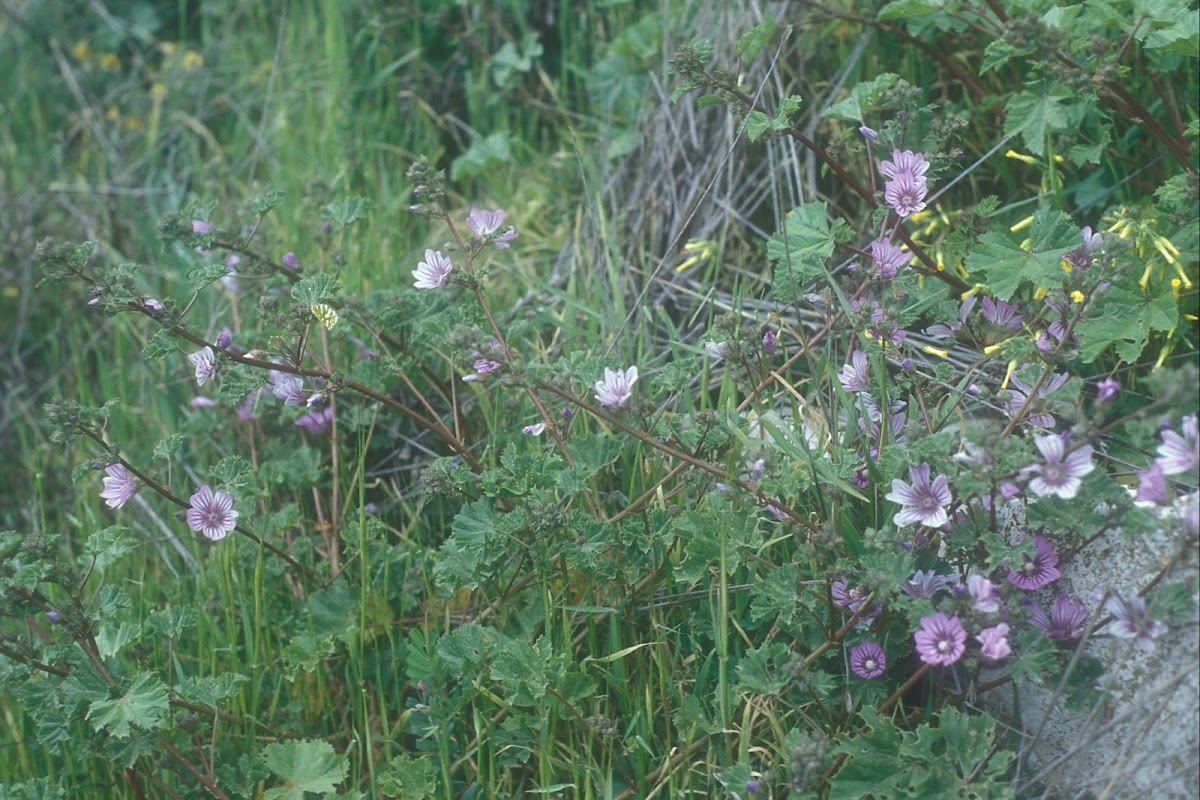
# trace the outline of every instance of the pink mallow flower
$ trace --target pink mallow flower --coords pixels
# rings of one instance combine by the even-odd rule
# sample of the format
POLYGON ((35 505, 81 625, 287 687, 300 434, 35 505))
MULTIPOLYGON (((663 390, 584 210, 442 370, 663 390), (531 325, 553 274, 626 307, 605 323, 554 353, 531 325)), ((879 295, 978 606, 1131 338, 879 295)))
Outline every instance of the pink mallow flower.
POLYGON ((1000 611, 1000 596, 994 584, 984 576, 974 573, 967 578, 967 590, 972 599, 972 608, 979 613, 994 613, 1000 611))
POLYGON ((1081 486, 1082 478, 1095 469, 1092 460, 1092 446, 1084 445, 1066 454, 1064 441, 1059 435, 1050 434, 1034 437, 1035 445, 1045 459, 1044 463, 1032 465, 1021 473, 1037 475, 1030 481, 1030 489, 1040 497, 1055 495, 1063 499, 1073 499, 1081 486))
POLYGON ((1059 579, 1062 575, 1057 568, 1058 558, 1051 543, 1044 537, 1039 535, 1035 537, 1035 553, 1034 557, 1024 556, 1022 566, 1009 572, 1007 576, 1008 582, 1027 591, 1037 590, 1059 579))
POLYGON ((105 469, 107 476, 103 478, 104 489, 100 494, 101 499, 105 499, 107 507, 116 509, 121 508, 130 500, 140 487, 140 483, 129 475, 123 465, 117 463, 108 465, 105 469))
POLYGON ((1115 619, 1106 631, 1113 636, 1120 638, 1134 638, 1143 651, 1150 652, 1155 648, 1154 640, 1166 633, 1166 626, 1150 617, 1146 610, 1143 597, 1134 596, 1127 599, 1118 593, 1111 592, 1103 605, 1104 611, 1115 619))
POLYGON ((877 643, 870 641, 864 641, 850 650, 849 661, 851 671, 858 677, 864 680, 873 680, 881 676, 886 669, 887 661, 884 651, 877 643))
POLYGON ((187 356, 188 360, 195 366, 195 376, 198 386, 202 386, 209 380, 213 379, 216 373, 215 354, 211 347, 207 345, 198 351, 187 356))
POLYGON ((517 234, 514 227, 510 226, 501 234, 493 236, 503 222, 506 215, 504 210, 488 211, 472 208, 469 213, 466 221, 469 229, 480 239, 490 239, 497 249, 505 249, 509 247, 508 242, 516 238, 517 234))
POLYGON ((411 273, 416 280, 413 287, 420 289, 434 289, 442 287, 448 282, 450 273, 453 269, 452 261, 439 252, 428 248, 425 252, 425 260, 419 263, 416 269, 411 273))
POLYGON ((958 617, 949 617, 940 612, 935 615, 922 617, 920 621, 920 629, 913 635, 919 657, 926 663, 935 666, 950 666, 959 660, 965 651, 967 633, 958 617))
POLYGON ((217 541, 223 538, 236 527, 236 522, 239 512, 233 509, 233 499, 231 495, 222 491, 215 492, 207 485, 203 485, 189 500, 189 508, 186 514, 186 520, 189 527, 194 531, 201 533, 210 540, 217 541))
POLYGON ((1011 647, 1006 638, 1009 631, 1009 626, 1003 622, 998 625, 981 630, 976 639, 981 643, 981 655, 984 661, 999 661, 1011 654, 1011 647))
POLYGON ((612 370, 605 367, 603 380, 597 381, 594 386, 595 397, 603 408, 622 408, 628 405, 632 392, 632 385, 638 380, 638 370, 636 366, 632 366, 625 370, 612 370))
POLYGON ((894 515, 893 521, 896 526, 901 528, 917 524, 933 528, 941 527, 949 521, 947 510, 952 500, 952 496, 945 475, 939 475, 930 483, 930 468, 928 464, 922 464, 908 469, 912 485, 893 478, 891 492, 886 495, 886 499, 902 504, 902 509, 894 515))
POLYGON ((1183 419, 1181 427, 1182 435, 1170 430, 1161 431, 1162 443, 1157 450, 1159 457, 1156 461, 1164 475, 1173 475, 1195 470, 1200 466, 1200 438, 1198 434, 1197 415, 1192 415, 1183 419))

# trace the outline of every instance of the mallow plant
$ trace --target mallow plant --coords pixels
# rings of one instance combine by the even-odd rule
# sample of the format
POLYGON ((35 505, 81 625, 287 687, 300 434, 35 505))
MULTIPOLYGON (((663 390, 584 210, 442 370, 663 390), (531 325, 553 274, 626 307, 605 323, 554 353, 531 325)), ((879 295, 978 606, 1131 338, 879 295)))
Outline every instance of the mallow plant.
POLYGON ((408 170, 412 213, 428 223, 429 239, 375 291, 349 292, 340 282, 348 242, 372 205, 352 197, 324 208, 328 251, 298 252, 265 222, 285 197, 271 192, 234 209, 194 205, 159 220, 165 254, 190 266, 185 294, 148 295, 156 265, 110 262, 93 243, 42 242, 36 253, 44 281, 87 286, 86 313, 115 317, 145 333, 144 357, 190 388, 193 424, 144 451, 109 435, 121 402, 90 408, 64 398, 45 409, 56 439, 77 454, 76 486, 114 523, 85 537, 66 560, 48 538, 4 533, 0 576, 10 616, 41 635, 5 637, 3 678, 54 750, 85 740, 87 755, 117 763, 135 786, 197 786, 211 796, 478 797, 579 790, 582 796, 638 797, 714 786, 734 797, 1005 796, 1022 746, 974 700, 1015 681, 1062 686, 1066 704, 1093 706, 1101 664, 1082 650, 1093 635, 1153 651, 1193 601, 1155 579, 1135 592, 1097 584, 1083 597, 1058 590, 1065 569, 1102 535, 1149 536, 1166 516, 1188 542, 1198 537, 1196 370, 1166 357, 1194 346, 1195 211, 1193 171, 1173 176, 1141 208, 1096 209, 1077 220, 1047 198, 1030 217, 1014 218, 997 199, 947 191, 965 172, 959 140, 967 123, 890 74, 863 83, 828 114, 845 128, 834 155, 792 124, 803 102, 792 96, 767 109, 697 42, 673 58, 679 100, 693 90, 728 108, 751 138, 788 137, 816 156, 846 201, 798 205, 763 247, 774 315, 729 314, 669 361, 624 331, 603 331, 545 308, 518 314, 496 302, 523 239, 503 210, 452 203, 443 172, 421 159, 408 170), (215 572, 228 608, 187 596, 148 609, 107 574, 135 549, 122 517, 148 508, 200 570, 215 572), (418 490, 385 487, 367 474, 402 448, 422 473, 418 490), (225 657, 203 657, 197 619, 225 615, 234 631, 225 657), (325 692, 357 708, 346 727, 318 722, 325 692))

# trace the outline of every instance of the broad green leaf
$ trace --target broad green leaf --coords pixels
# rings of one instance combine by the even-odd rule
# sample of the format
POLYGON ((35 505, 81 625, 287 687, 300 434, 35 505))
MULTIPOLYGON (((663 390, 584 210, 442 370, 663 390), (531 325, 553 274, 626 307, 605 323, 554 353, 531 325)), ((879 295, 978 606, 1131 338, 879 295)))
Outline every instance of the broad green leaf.
POLYGON ((306 792, 327 793, 336 791, 336 785, 346 778, 349 765, 345 756, 337 754, 331 745, 323 741, 304 740, 296 742, 275 743, 266 746, 263 751, 263 760, 268 769, 285 781, 284 787, 269 789, 264 796, 267 800, 304 800, 306 792))
POLYGON ((1047 138, 1055 133, 1068 130, 1068 115, 1062 105, 1069 97, 1065 90, 1056 87, 1054 93, 1045 93, 1029 90, 1023 91, 1011 97, 1006 106, 1006 116, 1004 130, 1006 137, 1019 131, 1028 151, 1037 156, 1044 156, 1047 138))
POLYGON ((988 287, 995 296, 1006 301, 1010 300, 1023 283, 1036 287, 1054 288, 1063 285, 1067 274, 1061 269, 1061 256, 1076 247, 1078 240, 1078 230, 1067 215, 1055 210, 1042 210, 1035 213, 1033 224, 1028 230, 1029 244, 1028 249, 1022 247, 1020 240, 1008 232, 994 228, 983 236, 966 260, 966 269, 973 274, 979 273, 985 276, 988 287))
POLYGON ((360 196, 353 196, 329 203, 321 209, 321 216, 342 227, 348 226, 366 217, 375 205, 374 201, 360 196))
POLYGON ((510 164, 513 159, 511 137, 507 132, 498 131, 484 138, 478 138, 473 141, 467 151, 453 161, 451 167, 451 176, 454 181, 464 180, 480 176, 492 167, 510 164))
POLYGON ((1127 363, 1135 363, 1148 342, 1152 331, 1164 332, 1172 330, 1178 324, 1178 309, 1171 294, 1163 293, 1155 297, 1114 286, 1101 300, 1094 316, 1081 322, 1075 329, 1080 338, 1080 356, 1086 362, 1092 362, 1113 345, 1119 359, 1127 363))
POLYGON ((388 797, 397 800, 430 800, 435 797, 437 786, 435 759, 429 756, 416 758, 400 755, 392 758, 378 774, 378 789, 388 797))
POLYGON ((118 738, 129 737, 132 727, 153 731, 166 725, 166 713, 169 707, 166 688, 160 679, 151 673, 143 672, 138 674, 126 692, 117 698, 95 700, 90 704, 86 717, 98 731, 107 733, 118 738))
POLYGON ((199 291, 218 279, 228 274, 230 270, 221 262, 202 265, 191 270, 187 274, 189 288, 193 291, 199 291))
POLYGON ((327 303, 336 299, 340 289, 337 279, 331 275, 322 273, 311 276, 300 281, 291 288, 291 296, 296 303, 307 307, 321 303, 327 303))
POLYGON ((773 282, 773 291, 776 300, 789 305, 799 301, 809 283, 825 275, 826 261, 834 251, 835 241, 830 229, 826 205, 822 202, 801 205, 789 212, 785 219, 783 231, 772 236, 767 243, 768 260, 777 265, 773 282))
POLYGON ((736 52, 747 62, 755 58, 768 43, 774 35, 777 27, 777 22, 774 16, 767 15, 760 24, 752 28, 739 39, 735 48, 736 52))
POLYGON ((241 686, 249 680, 247 676, 230 672, 217 676, 195 677, 181 679, 176 688, 178 696, 190 702, 217 709, 222 701, 238 694, 241 686))
POLYGON ((250 210, 255 214, 259 216, 264 215, 282 203, 284 198, 284 193, 280 190, 270 190, 264 194, 255 197, 250 200, 249 205, 250 210))
POLYGON ((857 84, 851 91, 850 96, 831 106, 824 112, 823 116, 855 122, 862 122, 868 114, 876 108, 886 92, 894 86, 900 76, 892 73, 883 73, 871 80, 857 84))
POLYGON ((1178 54, 1192 58, 1200 57, 1200 11, 1193 9, 1169 26, 1155 30, 1145 38, 1145 46, 1149 49, 1178 54))
POLYGON ((95 636, 98 653, 102 659, 108 659, 120 652, 127 645, 139 639, 142 631, 141 626, 125 621, 119 623, 107 622, 100 624, 95 636))

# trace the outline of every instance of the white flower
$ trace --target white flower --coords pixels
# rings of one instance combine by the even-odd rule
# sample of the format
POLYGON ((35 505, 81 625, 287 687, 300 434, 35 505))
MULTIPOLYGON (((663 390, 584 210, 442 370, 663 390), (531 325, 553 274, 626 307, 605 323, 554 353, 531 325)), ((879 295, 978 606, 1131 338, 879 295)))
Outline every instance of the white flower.
POLYGON ((433 289, 442 287, 448 282, 450 272, 454 269, 450 259, 444 256, 439 252, 428 248, 425 252, 425 260, 419 263, 416 270, 411 273, 416 280, 413 287, 420 289, 433 289))

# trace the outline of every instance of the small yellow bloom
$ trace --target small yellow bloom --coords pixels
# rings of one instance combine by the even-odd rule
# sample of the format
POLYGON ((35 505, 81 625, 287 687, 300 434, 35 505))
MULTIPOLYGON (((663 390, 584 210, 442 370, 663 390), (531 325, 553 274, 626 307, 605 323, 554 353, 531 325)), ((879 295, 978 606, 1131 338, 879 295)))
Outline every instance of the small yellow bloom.
POLYGON ((327 330, 332 330, 337 323, 339 318, 337 312, 332 308, 325 304, 314 304, 309 308, 314 317, 324 325, 327 330))
POLYGON ((120 58, 115 53, 105 53, 100 59, 99 64, 102 69, 114 72, 119 70, 121 66, 120 58))
POLYGON ((196 51, 188 50, 185 54, 182 60, 182 65, 185 70, 190 71, 200 68, 204 65, 204 60, 202 55, 196 51))
POLYGON ((1193 284, 1184 271, 1179 263, 1175 262, 1173 265, 1178 275, 1180 276, 1179 279, 1185 287, 1189 290, 1193 288, 1193 284))
POLYGON ((1039 288, 1035 291, 1034 300, 1039 302, 1043 300, 1047 296, 1049 291, 1047 287, 1037 287, 1039 288))
POLYGON ((1007 390, 1009 382, 1017 367, 1017 360, 1013 359, 1008 363, 1006 373, 1003 381, 1000 387, 1001 390, 1007 390))
POLYGON ((173 56, 178 50, 178 46, 176 42, 164 41, 159 44, 160 52, 166 57, 173 56))
POLYGON ((94 55, 91 49, 90 44, 87 40, 79 40, 74 45, 72 49, 72 54, 76 60, 82 63, 87 63, 93 60, 94 55))
POLYGON ((1021 161, 1027 164, 1031 165, 1038 164, 1037 159, 1032 156, 1022 154, 1010 149, 1005 153, 1005 157, 1021 161))
POLYGON ((1033 216, 1031 215, 1017 223, 1010 228, 1010 232, 1015 233, 1029 227, 1033 222, 1033 216))
POLYGON ((167 91, 166 85, 159 81, 157 81, 152 84, 150 91, 151 98, 160 99, 165 98, 167 91))
POLYGON ((926 344, 922 349, 923 352, 944 359, 948 358, 948 351, 938 349, 926 344))
POLYGON ((1084 294, 1078 290, 1076 290, 1071 292, 1070 297, 1072 301, 1076 304, 1081 304, 1084 302, 1085 298, 1084 294))
POLYGON ((114 123, 120 120, 120 109, 114 105, 108 107, 105 112, 105 119, 110 122, 114 123))

